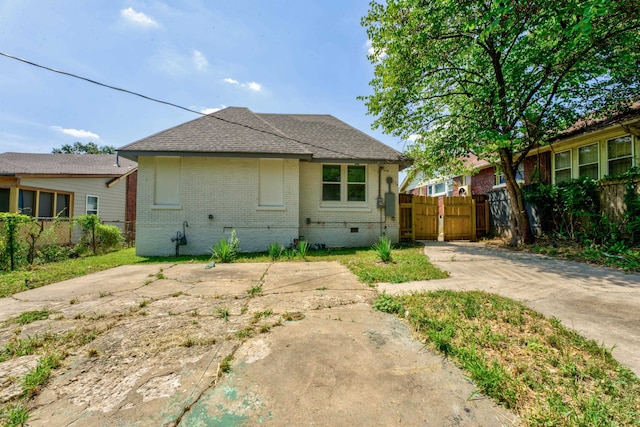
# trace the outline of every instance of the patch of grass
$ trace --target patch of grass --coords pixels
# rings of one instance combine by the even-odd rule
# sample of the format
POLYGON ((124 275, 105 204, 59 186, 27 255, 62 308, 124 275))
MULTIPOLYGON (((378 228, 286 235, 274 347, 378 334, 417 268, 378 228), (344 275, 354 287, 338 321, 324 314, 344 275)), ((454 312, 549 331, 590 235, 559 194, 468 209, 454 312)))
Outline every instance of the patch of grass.
POLYGON ((233 354, 229 354, 221 361, 219 370, 224 373, 228 373, 231 372, 231 364, 234 358, 233 354))
POLYGON ((262 318, 266 318, 272 315, 273 314, 273 310, 269 308, 263 311, 254 312, 251 321, 252 324, 258 323, 262 318))
POLYGON ((0 421, 3 426, 12 427, 21 427, 25 425, 27 421, 29 416, 27 408, 21 403, 11 404, 4 407, 0 408, 0 421))
POLYGON ((49 308, 45 308, 41 310, 30 311, 22 313, 17 317, 16 322, 21 325, 25 325, 39 320, 45 320, 49 318, 50 312, 49 308))
POLYGON ((271 244, 270 245, 268 251, 269 256, 272 261, 276 261, 281 258, 282 254, 283 254, 284 248, 279 242, 275 242, 271 244))
POLYGON ((378 255, 373 251, 358 251, 357 256, 349 257, 342 257, 338 260, 345 265, 365 283, 377 283, 381 282, 398 283, 421 280, 428 280, 446 278, 448 274, 431 264, 428 259, 423 253, 422 247, 395 248, 393 262, 383 263, 378 262, 378 255))
POLYGON ((108 291, 100 291, 99 293, 99 297, 102 298, 113 295, 112 294, 112 292, 108 291))
POLYGON ((143 302, 142 300, 138 305, 139 308, 144 308, 148 306, 149 302, 148 300, 144 299, 143 298, 143 302))
POLYGON ((234 338, 242 340, 247 339, 253 337, 253 336, 255 332, 254 328, 250 326, 248 326, 236 332, 235 331, 234 338))
POLYGON ((229 320, 230 312, 229 308, 226 306, 221 306, 223 307, 218 307, 215 309, 215 313, 217 317, 223 319, 224 321, 228 321, 229 320))
POLYGON ((252 298, 256 296, 262 295, 263 289, 261 284, 257 285, 256 285, 247 290, 247 294, 252 298))
POLYGON ((286 321, 297 321, 301 320, 305 318, 305 314, 298 312, 284 312, 281 316, 282 319, 286 321))
POLYGON ((60 357, 55 354, 48 354, 39 360, 35 368, 29 371, 23 380, 23 394, 28 398, 38 393, 43 385, 47 382, 52 370, 56 368, 60 365, 60 357))
POLYGON ((435 291, 399 296, 379 295, 374 304, 375 308, 407 319, 421 339, 433 349, 440 352, 467 371, 480 391, 518 414, 526 425, 547 425, 562 426, 585 425, 638 425, 640 421, 640 380, 628 369, 618 364, 613 358, 609 350, 563 327, 557 319, 548 319, 513 300, 482 292, 435 291))

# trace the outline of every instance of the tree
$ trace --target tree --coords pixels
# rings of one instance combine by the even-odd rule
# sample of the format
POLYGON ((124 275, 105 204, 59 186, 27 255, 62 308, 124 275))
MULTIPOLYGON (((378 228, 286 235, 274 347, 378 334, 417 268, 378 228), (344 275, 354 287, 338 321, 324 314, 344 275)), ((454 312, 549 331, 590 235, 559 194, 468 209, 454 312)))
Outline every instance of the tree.
POLYGON ((115 154, 115 146, 99 146, 95 143, 91 142, 84 144, 80 142, 76 142, 72 145, 68 144, 64 144, 61 148, 53 148, 52 153, 62 154, 60 153, 71 154, 115 154))
POLYGON ((533 239, 520 188, 515 181, 518 168, 528 153, 539 144, 544 144, 579 118, 590 114, 595 118, 626 108, 640 93, 640 49, 640 17, 637 0, 387 0, 383 6, 372 1, 368 15, 361 20, 372 43, 373 52, 368 56, 375 66, 372 82, 373 94, 362 97, 370 114, 377 116, 373 125, 392 135, 415 140, 408 150, 418 169, 431 173, 459 172, 464 157, 473 154, 498 166, 505 176, 511 211, 513 244, 530 243, 533 239))

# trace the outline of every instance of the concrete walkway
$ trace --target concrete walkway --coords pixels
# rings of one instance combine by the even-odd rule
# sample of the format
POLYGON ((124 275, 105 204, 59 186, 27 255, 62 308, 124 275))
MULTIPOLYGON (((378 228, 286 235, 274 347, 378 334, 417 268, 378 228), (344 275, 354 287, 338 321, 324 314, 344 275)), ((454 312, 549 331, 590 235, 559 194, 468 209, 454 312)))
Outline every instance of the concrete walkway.
POLYGON ((557 317, 563 324, 584 336, 613 349, 613 356, 640 377, 640 274, 627 274, 618 270, 569 261, 518 251, 512 251, 479 243, 461 242, 425 242, 425 253, 434 264, 450 273, 450 277, 443 280, 415 282, 400 284, 380 284, 379 289, 388 293, 395 293, 425 290, 445 289, 466 290, 483 290, 518 300, 548 317, 557 317))
MULTIPOLYGON (((315 426, 510 426, 517 423, 517 417, 480 395, 462 371, 415 340, 406 323, 396 317, 370 309, 376 290, 360 282, 347 268, 336 262, 290 263, 220 264, 206 271, 203 264, 125 266, 24 292, 0 300, 0 322, 9 320, 24 312, 49 307, 50 318, 20 326, 12 322, 0 327, 0 349, 9 343, 52 334, 68 338, 91 335, 70 349, 67 357, 38 395, 29 401, 29 426, 257 426, 315 426), (221 373, 225 357, 232 358, 230 373, 221 373)), ((0 403, 21 394, 20 378, 36 366, 38 356, 29 355, 0 363, 0 403)))

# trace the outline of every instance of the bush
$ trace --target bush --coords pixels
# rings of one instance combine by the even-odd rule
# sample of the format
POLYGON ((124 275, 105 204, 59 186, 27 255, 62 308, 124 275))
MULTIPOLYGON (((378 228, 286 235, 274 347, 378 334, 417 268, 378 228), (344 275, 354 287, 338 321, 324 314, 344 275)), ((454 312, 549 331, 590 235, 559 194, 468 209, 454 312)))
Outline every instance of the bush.
POLYGON ((304 241, 299 241, 297 248, 299 256, 305 260, 310 246, 308 242, 304 241))
POLYGON ((212 254, 212 259, 217 262, 224 263, 229 263, 233 262, 236 258, 240 251, 239 242, 235 230, 232 230, 231 236, 227 239, 221 239, 213 246, 211 250, 212 254))
POLYGON ((274 261, 278 260, 282 255, 285 249, 284 248, 279 242, 273 242, 269 247, 269 248, 268 252, 271 260, 274 261))
POLYGON ((387 236, 381 236, 378 242, 377 242, 372 245, 372 249, 376 252, 377 256, 385 263, 392 261, 392 246, 391 242, 387 236))
POLYGON ((96 236, 99 245, 102 250, 115 249, 121 248, 124 242, 124 238, 119 228, 115 226, 111 225, 105 225, 99 223, 96 227, 96 236))

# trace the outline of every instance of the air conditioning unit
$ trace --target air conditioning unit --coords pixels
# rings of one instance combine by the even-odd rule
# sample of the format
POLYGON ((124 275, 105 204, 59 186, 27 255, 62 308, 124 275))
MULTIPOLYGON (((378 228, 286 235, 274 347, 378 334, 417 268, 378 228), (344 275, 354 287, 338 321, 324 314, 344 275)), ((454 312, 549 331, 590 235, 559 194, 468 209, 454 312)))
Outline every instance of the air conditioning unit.
POLYGON ((471 189, 469 185, 462 185, 464 186, 459 186, 456 193, 457 196, 465 196, 463 197, 471 196, 471 189))

